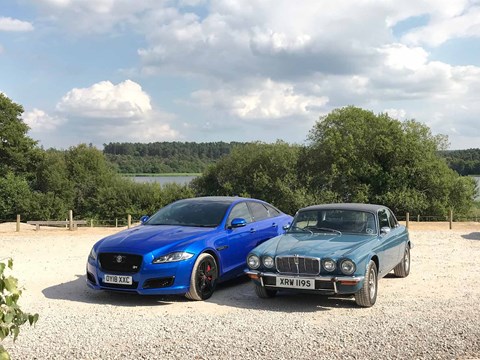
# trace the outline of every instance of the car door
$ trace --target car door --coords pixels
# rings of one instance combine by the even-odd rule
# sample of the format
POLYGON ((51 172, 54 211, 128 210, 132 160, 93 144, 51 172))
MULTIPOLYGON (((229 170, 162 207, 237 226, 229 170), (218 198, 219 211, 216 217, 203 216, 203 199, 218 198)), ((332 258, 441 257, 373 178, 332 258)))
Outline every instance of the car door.
POLYGON ((246 258, 250 250, 256 246, 257 240, 256 228, 255 228, 252 215, 246 202, 240 202, 233 206, 227 218, 226 224, 227 242, 221 249, 217 248, 222 258, 222 265, 226 278, 229 274, 234 275, 245 268, 246 258), (235 228, 231 226, 232 220, 236 218, 240 218, 246 220, 246 225, 242 227, 237 227, 235 228))
POLYGON ((379 242, 380 242, 379 250, 380 266, 379 273, 383 275, 388 272, 396 265, 398 256, 398 236, 392 227, 391 222, 389 217, 389 213, 387 209, 382 209, 378 211, 378 223, 380 234, 379 242), (387 231, 385 233, 381 233, 382 228, 387 231))
POLYGON ((250 201, 248 204, 254 220, 254 227, 256 234, 256 246, 269 239, 278 235, 278 219, 275 219, 271 214, 267 206, 259 202, 250 201))

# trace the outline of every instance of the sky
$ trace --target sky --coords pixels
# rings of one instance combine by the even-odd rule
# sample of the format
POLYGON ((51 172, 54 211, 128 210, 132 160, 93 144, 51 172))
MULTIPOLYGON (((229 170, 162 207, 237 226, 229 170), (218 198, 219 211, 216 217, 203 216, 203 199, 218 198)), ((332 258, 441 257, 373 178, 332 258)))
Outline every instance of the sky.
POLYGON ((30 127, 29 135, 45 147, 68 148, 84 142, 100 147, 111 142, 194 141, 250 141, 304 143, 315 122, 336 108, 353 105, 378 113, 386 113, 398 120, 414 119, 429 126, 433 134, 447 135, 452 149, 480 148, 480 0, 256 0, 0 0, 0 92, 24 107, 23 119, 30 127))

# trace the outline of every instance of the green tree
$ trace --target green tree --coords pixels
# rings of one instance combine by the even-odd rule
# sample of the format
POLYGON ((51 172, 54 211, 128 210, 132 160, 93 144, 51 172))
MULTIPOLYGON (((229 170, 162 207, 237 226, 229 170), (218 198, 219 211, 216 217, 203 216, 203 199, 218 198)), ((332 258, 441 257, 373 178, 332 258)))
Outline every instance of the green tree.
POLYGON ((387 205, 397 212, 425 213, 433 215, 445 215, 449 208, 454 207, 462 213, 471 205, 473 197, 472 179, 458 180, 459 176, 453 170, 449 169, 444 159, 438 156, 438 151, 446 149, 447 141, 445 136, 433 136, 428 127, 413 120, 402 122, 392 119, 386 114, 375 115, 373 112, 350 106, 335 110, 317 122, 309 135, 310 144, 301 156, 301 182, 321 200, 326 196, 340 202, 373 202, 387 205), (463 191, 459 191, 455 184, 462 184, 463 191))
POLYGON ((36 146, 36 142, 26 135, 29 129, 27 125, 22 121, 21 116, 23 112, 23 107, 13 102, 0 92, 0 175, 6 174, 8 170, 16 174, 20 174, 29 173, 34 166, 39 157, 39 150, 36 146))
POLYGON ((6 173, 6 175, 0 178, 0 214, 2 218, 12 220, 16 218, 16 214, 24 214, 28 217, 31 213, 32 197, 32 192, 26 179, 20 176, 16 176, 10 171, 6 173))
POLYGON ((230 155, 222 158, 219 162, 207 169, 202 176, 192 180, 192 186, 198 195, 222 195, 241 196, 259 198, 269 202, 286 212, 293 213, 300 207, 313 203, 314 199, 299 184, 297 180, 297 162, 301 150, 300 146, 291 145, 278 140, 275 144, 252 143, 234 147, 230 155))

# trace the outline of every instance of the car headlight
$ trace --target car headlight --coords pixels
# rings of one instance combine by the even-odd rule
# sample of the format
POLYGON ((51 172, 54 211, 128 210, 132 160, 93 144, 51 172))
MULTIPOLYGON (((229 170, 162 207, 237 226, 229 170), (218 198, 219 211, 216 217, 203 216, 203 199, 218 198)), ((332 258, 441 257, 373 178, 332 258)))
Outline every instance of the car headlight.
POLYGON ((344 259, 340 264, 340 268, 343 274, 347 275, 351 275, 355 272, 356 268, 354 262, 348 259, 344 259))
POLYGON ((183 252, 173 252, 166 255, 163 255, 156 258, 152 261, 153 264, 166 263, 171 262, 175 262, 185 260, 190 258, 194 256, 194 254, 181 251, 183 252))
POLYGON ((247 259, 247 264, 251 269, 255 269, 259 268, 260 264, 260 260, 258 256, 251 254, 253 255, 249 255, 247 259))
POLYGON ((336 268, 336 262, 334 260, 330 259, 327 259, 323 260, 323 266, 326 271, 331 272, 335 270, 336 268))
POLYGON ((97 257, 97 254, 94 248, 92 247, 91 251, 89 255, 89 259, 94 260, 92 261, 96 261, 97 257))
POLYGON ((272 268, 274 265, 274 260, 271 256, 267 256, 263 258, 263 265, 268 268, 272 268))

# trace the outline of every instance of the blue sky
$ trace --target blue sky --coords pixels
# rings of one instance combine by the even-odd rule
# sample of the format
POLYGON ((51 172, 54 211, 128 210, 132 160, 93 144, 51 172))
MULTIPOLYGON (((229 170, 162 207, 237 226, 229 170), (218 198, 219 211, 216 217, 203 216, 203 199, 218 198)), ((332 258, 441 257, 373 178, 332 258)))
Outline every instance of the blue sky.
POLYGON ((100 147, 108 142, 198 141, 273 141, 280 139, 292 143, 303 143, 315 122, 335 108, 352 105, 389 115, 400 120, 415 119, 428 125, 434 134, 448 135, 451 149, 480 148, 480 0, 379 1, 277 0, 250 1, 244 0, 1 0, 0 5, 0 91, 24 108, 23 120, 32 128, 28 134, 45 147, 67 148, 82 143, 92 143, 100 147))

